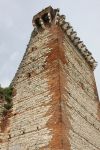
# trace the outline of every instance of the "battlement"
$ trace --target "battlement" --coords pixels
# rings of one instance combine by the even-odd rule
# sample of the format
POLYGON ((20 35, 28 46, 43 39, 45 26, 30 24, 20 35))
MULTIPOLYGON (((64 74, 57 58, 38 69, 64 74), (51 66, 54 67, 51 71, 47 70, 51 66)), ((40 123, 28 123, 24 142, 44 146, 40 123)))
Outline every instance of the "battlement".
POLYGON ((32 23, 34 28, 34 31, 38 34, 39 31, 43 30, 47 27, 51 25, 55 24, 61 27, 61 28, 64 32, 69 38, 73 44, 75 46, 85 59, 92 68, 94 71, 95 67, 96 69, 97 63, 93 57, 91 52, 88 49, 84 43, 77 35, 77 33, 73 28, 69 22, 64 19, 66 19, 65 15, 60 15, 59 13, 59 9, 54 9, 50 6, 46 8, 34 16, 33 19, 32 23))
POLYGON ((32 21, 34 28, 37 28, 38 30, 42 28, 43 29, 45 29, 45 26, 50 25, 53 21, 55 18, 56 13, 58 10, 59 9, 54 9, 50 6, 51 7, 48 7, 43 10, 37 14, 33 17, 33 21, 32 21))

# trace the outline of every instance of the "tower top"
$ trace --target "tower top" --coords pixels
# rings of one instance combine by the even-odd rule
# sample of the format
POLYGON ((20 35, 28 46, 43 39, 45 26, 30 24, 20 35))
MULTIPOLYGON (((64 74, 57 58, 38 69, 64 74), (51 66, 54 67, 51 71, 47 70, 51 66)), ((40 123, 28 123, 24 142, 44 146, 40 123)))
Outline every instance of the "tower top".
POLYGON ((59 26, 60 26, 63 31, 69 38, 73 44, 85 59, 92 68, 94 71, 95 67, 96 69, 97 63, 93 57, 91 52, 89 51, 84 43, 80 39, 77 35, 77 32, 75 31, 74 30, 70 23, 67 21, 64 20, 66 19, 65 15, 60 15, 59 13, 59 9, 54 9, 50 6, 44 9, 33 17, 32 23, 34 28, 34 32, 38 33, 40 32, 38 31, 45 30, 46 27, 50 27, 51 25, 55 24, 59 26))

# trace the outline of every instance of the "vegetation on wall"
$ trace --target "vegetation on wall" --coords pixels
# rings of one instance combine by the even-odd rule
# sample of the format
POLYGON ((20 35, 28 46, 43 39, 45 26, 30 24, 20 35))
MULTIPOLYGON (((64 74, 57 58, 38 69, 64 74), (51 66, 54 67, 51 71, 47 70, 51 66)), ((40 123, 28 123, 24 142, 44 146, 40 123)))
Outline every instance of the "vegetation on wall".
POLYGON ((2 100, 4 109, 3 110, 3 115, 6 115, 8 111, 12 108, 12 98, 13 88, 11 86, 4 88, 0 87, 0 99, 2 100))

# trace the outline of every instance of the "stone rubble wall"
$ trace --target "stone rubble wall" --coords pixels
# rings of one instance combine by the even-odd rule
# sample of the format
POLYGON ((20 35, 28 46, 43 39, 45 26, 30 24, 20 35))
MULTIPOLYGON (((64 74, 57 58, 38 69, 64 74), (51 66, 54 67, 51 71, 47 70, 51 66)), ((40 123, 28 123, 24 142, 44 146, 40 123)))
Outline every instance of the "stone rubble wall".
POLYGON ((13 81, 14 92, 15 94, 13 98, 13 108, 12 112, 8 116, 7 121, 3 122, 6 126, 5 130, 0 133, 0 138, 2 139, 0 142, 0 150, 100 150, 100 111, 97 92, 96 87, 94 76, 90 66, 85 60, 69 39, 58 25, 53 25, 47 28, 43 31, 38 33, 34 38, 31 38, 26 52, 20 65, 16 75, 13 81))
POLYGON ((7 128, 7 132, 9 128, 8 136, 8 140, 4 142, 1 143, 0 148, 2 150, 26 150, 49 149, 47 150, 56 149, 54 150, 62 149, 61 138, 62 138, 61 125, 61 121, 60 99, 59 74, 58 53, 58 34, 57 32, 59 31, 57 27, 52 27, 39 33, 36 37, 32 38, 30 42, 29 47, 21 63, 13 84, 16 95, 13 98, 13 109, 12 114, 9 118, 9 125, 7 128))
POLYGON ((93 72, 92 72, 90 67, 86 61, 85 61, 77 50, 71 43, 67 36, 65 36, 63 41, 64 51, 66 58, 67 64, 63 65, 61 61, 60 62, 60 69, 61 67, 60 73, 61 85, 62 89, 61 91, 62 105, 62 109, 66 115, 63 116, 63 119, 66 125, 66 133, 68 140, 70 144, 70 150, 99 150, 100 148, 100 119, 98 113, 99 100, 98 97, 93 72), (68 125, 66 121, 66 120, 68 120, 68 125))

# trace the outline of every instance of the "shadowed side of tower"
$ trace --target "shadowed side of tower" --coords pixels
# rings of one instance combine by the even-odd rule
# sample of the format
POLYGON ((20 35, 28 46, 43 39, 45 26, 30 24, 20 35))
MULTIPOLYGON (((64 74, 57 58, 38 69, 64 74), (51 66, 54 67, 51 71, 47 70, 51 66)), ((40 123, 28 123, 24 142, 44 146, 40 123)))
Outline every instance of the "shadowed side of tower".
POLYGON ((1 150, 66 150, 96 150, 100 149, 100 119, 99 104, 95 81, 94 77, 93 72, 96 66, 96 62, 82 41, 78 38, 76 33, 68 22, 65 21, 65 16, 59 14, 59 10, 48 7, 33 17, 33 21, 32 21, 34 28, 25 54, 12 83, 15 93, 13 100, 13 106, 12 113, 13 115, 9 117, 9 125, 5 132, 8 136, 5 141, 2 141, 1 146, 1 150))

